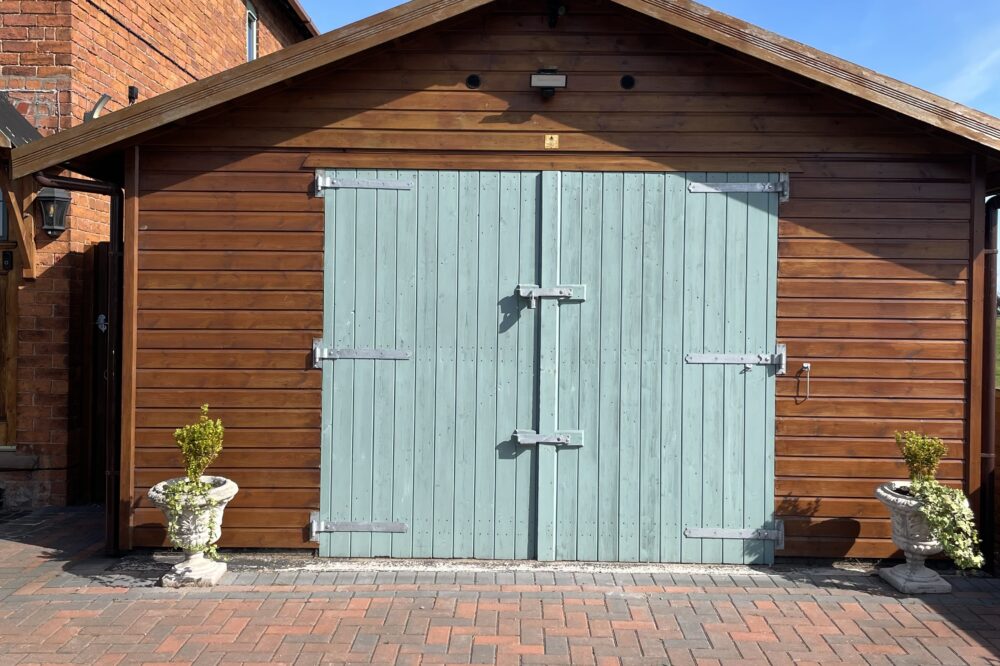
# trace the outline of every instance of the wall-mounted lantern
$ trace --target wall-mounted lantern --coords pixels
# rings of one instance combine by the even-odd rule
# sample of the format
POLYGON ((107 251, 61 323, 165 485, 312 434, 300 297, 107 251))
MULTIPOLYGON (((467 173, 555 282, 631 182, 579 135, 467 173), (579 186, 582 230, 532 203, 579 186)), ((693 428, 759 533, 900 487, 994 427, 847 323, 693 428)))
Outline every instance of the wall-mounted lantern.
POLYGON ((536 89, 540 90, 543 98, 547 100, 554 97, 556 90, 566 88, 568 80, 566 74, 559 74, 557 69, 541 69, 535 74, 531 75, 531 86, 536 89))
POLYGON ((40 190, 37 196, 37 200, 42 218, 42 229, 50 236, 54 238, 59 236, 66 230, 66 218, 71 198, 68 190, 46 187, 40 190))

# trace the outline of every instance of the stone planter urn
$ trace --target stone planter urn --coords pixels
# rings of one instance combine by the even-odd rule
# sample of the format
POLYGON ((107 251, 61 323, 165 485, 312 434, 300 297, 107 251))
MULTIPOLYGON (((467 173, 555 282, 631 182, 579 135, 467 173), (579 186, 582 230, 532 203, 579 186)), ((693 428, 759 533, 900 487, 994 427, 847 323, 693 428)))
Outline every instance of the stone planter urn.
POLYGON ((906 563, 879 570, 879 576, 898 590, 906 594, 949 593, 952 589, 950 584, 925 565, 926 558, 942 552, 941 544, 932 537, 928 522, 919 509, 920 501, 898 491, 910 486, 909 481, 895 481, 882 484, 876 489, 876 496, 891 512, 892 542, 904 552, 906 563))
POLYGON ((164 514, 168 521, 176 521, 178 528, 172 544, 185 552, 186 559, 173 566, 171 570, 160 579, 163 587, 215 586, 227 571, 226 563, 206 558, 202 549, 217 542, 220 537, 224 509, 238 492, 238 485, 227 478, 216 476, 202 476, 200 481, 212 484, 207 498, 181 495, 181 510, 177 516, 169 505, 167 489, 180 482, 185 481, 186 477, 175 478, 158 483, 148 491, 148 497, 164 514))

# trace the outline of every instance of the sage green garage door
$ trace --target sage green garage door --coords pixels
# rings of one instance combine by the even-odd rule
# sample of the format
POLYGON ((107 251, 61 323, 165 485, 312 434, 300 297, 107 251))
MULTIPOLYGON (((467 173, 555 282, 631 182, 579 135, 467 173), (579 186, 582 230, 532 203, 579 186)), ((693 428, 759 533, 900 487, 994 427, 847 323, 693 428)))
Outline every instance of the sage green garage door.
POLYGON ((326 201, 324 336, 313 353, 323 372, 323 444, 321 509, 311 524, 324 557, 405 557, 688 562, 771 562, 779 533, 773 519, 774 378, 782 360, 775 341, 777 207, 777 174, 685 174, 429 171, 331 171, 318 174, 317 187, 326 201))

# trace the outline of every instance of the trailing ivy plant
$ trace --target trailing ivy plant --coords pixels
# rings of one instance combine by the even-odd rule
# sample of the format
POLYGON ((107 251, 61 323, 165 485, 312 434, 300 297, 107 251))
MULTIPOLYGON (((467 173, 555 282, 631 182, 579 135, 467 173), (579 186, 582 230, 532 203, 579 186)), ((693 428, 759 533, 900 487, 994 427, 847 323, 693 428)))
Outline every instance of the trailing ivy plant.
MULTIPOLYGON (((164 492, 168 509, 167 535, 175 545, 181 542, 183 532, 181 522, 183 516, 189 508, 195 513, 209 512, 208 534, 210 541, 217 527, 215 520, 217 501, 213 500, 209 493, 213 487, 211 483, 200 480, 206 470, 222 451, 224 430, 221 420, 213 420, 208 417, 209 405, 201 405, 199 421, 176 430, 173 437, 182 454, 186 472, 186 477, 166 487, 164 492)), ((200 552, 214 559, 218 559, 217 547, 211 543, 199 544, 188 544, 188 550, 200 552)))
POLYGON ((979 538, 974 526, 974 515, 962 490, 942 485, 935 477, 941 459, 947 452, 947 446, 939 439, 911 431, 896 433, 895 438, 909 470, 911 483, 910 490, 911 496, 920 501, 920 512, 926 517, 932 535, 941 545, 945 554, 951 558, 960 569, 977 568, 983 566, 983 557, 979 551, 979 538))

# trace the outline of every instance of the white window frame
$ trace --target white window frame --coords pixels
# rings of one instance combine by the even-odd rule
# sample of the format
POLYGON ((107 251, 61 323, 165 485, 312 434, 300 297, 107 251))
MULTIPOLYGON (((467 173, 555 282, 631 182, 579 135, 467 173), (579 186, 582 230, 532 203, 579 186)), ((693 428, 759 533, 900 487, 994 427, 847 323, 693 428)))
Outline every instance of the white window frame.
POLYGON ((259 17, 258 12, 250 0, 246 0, 246 37, 247 61, 253 61, 258 57, 259 17))

